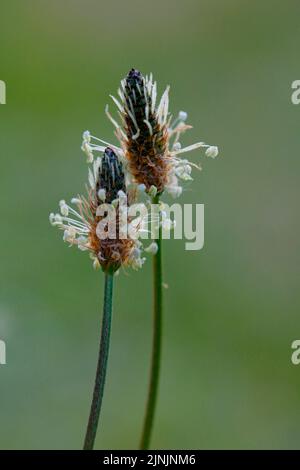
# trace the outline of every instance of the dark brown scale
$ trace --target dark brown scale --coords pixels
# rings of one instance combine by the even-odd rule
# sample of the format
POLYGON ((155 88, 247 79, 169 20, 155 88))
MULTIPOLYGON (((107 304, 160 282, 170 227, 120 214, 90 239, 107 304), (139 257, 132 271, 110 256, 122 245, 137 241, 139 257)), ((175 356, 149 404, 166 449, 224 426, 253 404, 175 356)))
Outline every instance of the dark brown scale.
MULTIPOLYGON (((148 128, 144 122, 146 118, 145 107, 146 109, 146 101, 144 91, 144 79, 142 75, 138 70, 132 69, 129 73, 126 79, 126 83, 125 87, 126 91, 126 103, 130 111, 133 108, 137 123, 140 131, 149 132, 148 128)), ((149 107, 151 107, 151 99, 149 96, 148 99, 149 107)), ((133 123, 130 125, 134 127, 133 123)), ((127 117, 131 120, 129 116, 127 117)))
MULTIPOLYGON (((146 118, 146 105, 148 103, 149 112, 148 116, 148 120, 152 127, 153 131, 153 135, 159 133, 159 127, 155 116, 151 111, 152 101, 151 96, 147 95, 147 103, 145 98, 144 87, 145 81, 141 73, 135 69, 131 69, 126 78, 126 83, 125 87, 127 96, 125 97, 127 105, 130 111, 133 108, 136 120, 140 133, 136 140, 138 145, 140 145, 142 141, 150 135, 150 129, 144 121, 146 118), (131 108, 130 100, 132 104, 131 108)), ((137 130, 132 121, 130 116, 126 116, 126 123, 131 136, 136 134, 137 130)))
MULTIPOLYGON (((113 200, 118 198, 118 193, 120 190, 126 193, 125 177, 122 164, 115 153, 111 148, 107 147, 104 152, 101 166, 99 169, 99 176, 98 180, 96 184, 96 191, 98 195, 99 189, 105 189, 106 193, 106 197, 105 202, 109 204, 112 203, 113 200)), ((98 202, 102 203, 103 202, 98 199, 98 202)))

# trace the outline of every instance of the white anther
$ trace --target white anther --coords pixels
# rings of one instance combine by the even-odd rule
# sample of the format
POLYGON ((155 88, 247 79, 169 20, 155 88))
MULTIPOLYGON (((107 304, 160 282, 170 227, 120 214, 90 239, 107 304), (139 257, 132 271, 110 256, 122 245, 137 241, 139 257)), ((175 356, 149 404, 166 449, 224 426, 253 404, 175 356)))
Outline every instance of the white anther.
POLYGON ((119 199, 126 200, 127 200, 127 197, 124 191, 120 190, 119 190, 117 194, 118 194, 119 199))
POLYGON ((80 238, 79 236, 77 240, 78 242, 78 247, 81 251, 85 251, 89 249, 88 248, 86 245, 88 240, 86 237, 82 236, 80 236, 80 238))
POLYGON ((106 196, 106 190, 103 188, 102 188, 98 190, 98 196, 99 200, 102 200, 100 201, 105 202, 106 196))
POLYGON ((84 130, 82 137, 84 142, 89 143, 91 142, 91 135, 89 131, 87 129, 85 132, 84 130))
POLYGON ((57 224, 61 224, 63 221, 63 219, 61 215, 59 214, 55 214, 54 217, 54 223, 57 224))
POLYGON ((71 203, 74 204, 79 205, 77 204, 81 204, 81 199, 75 197, 71 199, 71 203))
POLYGON ((180 142, 176 142, 173 146, 173 150, 176 151, 180 150, 181 148, 181 144, 180 142))
POLYGON ((59 203, 61 214, 66 217, 68 216, 69 212, 68 206, 67 205, 65 201, 66 200, 61 200, 59 203))
POLYGON ((208 147, 205 153, 207 157, 216 158, 219 152, 219 151, 217 146, 212 146, 208 147))
POLYGON ((185 122, 187 120, 188 114, 184 111, 180 111, 178 116, 180 120, 181 121, 185 122))
POLYGON ((154 255, 158 252, 158 246, 156 242, 152 242, 144 251, 150 253, 154 255))

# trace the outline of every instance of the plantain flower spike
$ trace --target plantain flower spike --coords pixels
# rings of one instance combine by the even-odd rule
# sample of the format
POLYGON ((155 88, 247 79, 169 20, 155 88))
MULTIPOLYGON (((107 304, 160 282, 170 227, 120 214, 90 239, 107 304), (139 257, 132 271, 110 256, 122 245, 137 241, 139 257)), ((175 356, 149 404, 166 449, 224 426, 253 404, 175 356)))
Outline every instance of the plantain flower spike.
MULTIPOLYGON (((181 110, 174 120, 169 112, 169 87, 167 87, 159 102, 157 98, 157 84, 153 79, 152 75, 144 77, 138 70, 132 69, 122 81, 118 92, 119 98, 111 97, 117 107, 118 113, 121 120, 121 125, 113 118, 107 107, 106 113, 116 129, 116 135, 120 143, 115 149, 123 160, 126 168, 127 177, 140 187, 144 187, 149 196, 160 195, 165 191, 176 197, 182 193, 181 181, 191 180, 192 167, 200 169, 198 165, 181 157, 184 153, 201 148, 205 149, 207 157, 215 158, 218 154, 218 148, 201 142, 185 147, 181 146, 180 139, 183 133, 192 127, 186 123, 187 113, 181 110)), ((82 147, 89 160, 93 159, 93 152, 101 149, 97 141, 103 143, 103 141, 87 134, 88 139, 84 139, 82 147)))
POLYGON ((116 272, 121 266, 130 266, 136 269, 141 267, 146 259, 141 256, 143 248, 139 237, 143 229, 143 221, 137 218, 128 217, 128 210, 125 211, 126 225, 129 229, 124 235, 122 231, 123 223, 118 209, 121 204, 127 209, 134 200, 134 192, 127 190, 123 166, 118 155, 112 148, 106 147, 103 152, 102 158, 93 159, 92 166, 89 171, 87 196, 77 196, 71 200, 72 205, 67 204, 65 200, 59 201, 60 213, 50 215, 50 223, 64 231, 63 240, 71 245, 77 245, 80 250, 89 252, 95 268, 101 266, 104 272, 116 272), (114 229, 111 234, 108 229, 109 221, 114 229))

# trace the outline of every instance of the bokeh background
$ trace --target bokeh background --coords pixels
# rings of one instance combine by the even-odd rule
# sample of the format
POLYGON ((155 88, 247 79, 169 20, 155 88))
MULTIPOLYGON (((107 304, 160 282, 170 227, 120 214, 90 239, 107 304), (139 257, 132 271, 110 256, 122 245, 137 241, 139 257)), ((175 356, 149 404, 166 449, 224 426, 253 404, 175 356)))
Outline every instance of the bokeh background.
MULTIPOLYGON (((300 368, 291 364, 291 342, 300 337, 299 296, 299 136, 300 108, 291 104, 291 82, 299 78, 299 1, 179 0, 128 1, 64 0, 6 0, 1 3, 0 52, 0 79, 7 83, 7 104, 0 107, 1 170, 0 177, 1 206, 0 336, 7 344, 7 366, 0 366, 0 449, 76 449, 82 446, 93 386, 100 329, 103 276, 93 271, 88 256, 63 244, 60 232, 49 225, 48 213, 56 210, 59 198, 69 198, 84 190, 87 168, 80 148, 82 131, 86 129, 103 138, 112 139, 112 128, 104 115, 104 107, 131 66, 155 74, 161 89, 171 83, 171 111, 186 110, 194 128, 183 140, 188 144, 201 139, 221 147, 220 159, 205 159, 196 152, 190 158, 203 160, 203 170, 187 188, 181 201, 205 203, 205 248, 198 252, 185 252, 183 241, 165 241, 165 304, 163 357, 159 399, 152 444, 153 448, 257 449, 261 448, 300 448, 300 368)), ((148 379, 151 338, 151 263, 149 259, 142 271, 123 274, 117 280, 109 370, 100 431, 97 438, 97 448, 137 448, 141 429, 148 379)))

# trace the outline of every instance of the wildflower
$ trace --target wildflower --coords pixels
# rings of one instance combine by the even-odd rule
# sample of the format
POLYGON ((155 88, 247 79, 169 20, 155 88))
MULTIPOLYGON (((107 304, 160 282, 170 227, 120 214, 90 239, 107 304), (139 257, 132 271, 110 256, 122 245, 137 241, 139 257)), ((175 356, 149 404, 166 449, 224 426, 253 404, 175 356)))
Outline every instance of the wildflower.
POLYGON ((64 231, 63 240, 71 245, 77 245, 80 250, 89 251, 95 268, 101 266, 105 272, 115 272, 122 266, 131 266, 136 269, 142 266, 145 260, 142 256, 143 247, 139 239, 142 224, 129 217, 125 210, 126 221, 131 229, 127 231, 133 236, 122 236, 121 232, 122 228, 120 210, 114 211, 115 233, 113 237, 108 233, 106 237, 99 237, 99 227, 103 222, 104 232, 109 223, 110 209, 114 207, 118 209, 120 204, 124 204, 126 209, 134 200, 134 194, 126 186, 123 165, 113 148, 105 147, 102 158, 93 159, 92 168, 89 168, 88 176, 89 184, 87 197, 77 196, 71 200, 72 205, 67 204, 65 200, 59 202, 60 213, 56 214, 51 213, 49 218, 52 225, 57 226, 64 231))
MULTIPOLYGON (((191 180, 192 166, 200 169, 198 165, 181 158, 181 154, 200 148, 206 148, 206 155, 213 158, 217 157, 218 151, 217 147, 207 145, 202 141, 186 147, 181 147, 180 136, 192 126, 186 124, 187 112, 180 111, 177 118, 173 120, 169 113, 169 86, 164 92, 158 104, 157 101, 157 84, 153 79, 152 75, 144 77, 138 70, 132 69, 122 81, 118 93, 120 100, 112 96, 111 97, 116 105, 121 119, 121 125, 114 119, 106 107, 106 113, 116 129, 116 135, 120 143, 120 147, 114 147, 126 164, 126 169, 134 182, 143 187, 152 198, 154 193, 160 195, 164 190, 177 198, 182 192, 180 181, 191 180)), ((90 152, 101 148, 96 144, 92 144, 86 137, 83 145, 88 157, 90 152)))

